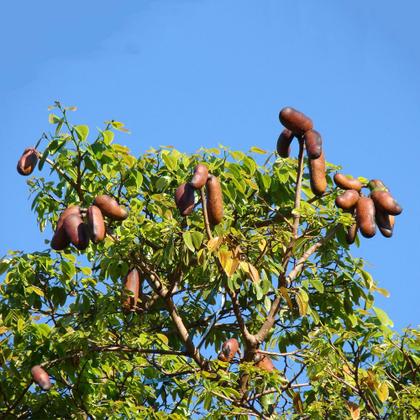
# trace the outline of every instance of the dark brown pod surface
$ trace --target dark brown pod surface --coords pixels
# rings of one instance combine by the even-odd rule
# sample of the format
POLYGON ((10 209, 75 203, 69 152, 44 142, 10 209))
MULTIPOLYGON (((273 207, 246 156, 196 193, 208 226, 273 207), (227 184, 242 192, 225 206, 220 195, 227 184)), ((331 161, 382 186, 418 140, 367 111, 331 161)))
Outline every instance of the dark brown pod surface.
POLYGON ((310 183, 312 191, 315 195, 323 195, 327 188, 326 171, 324 152, 323 151, 318 159, 308 159, 309 167, 310 179, 310 183))
POLYGON ((217 177, 213 175, 210 175, 206 185, 207 189, 207 210, 209 221, 212 225, 217 225, 222 221, 223 217, 223 198, 222 189, 219 181, 217 177))
POLYGON ((385 185, 381 180, 373 179, 375 180, 370 180, 368 184, 368 187, 372 192, 377 190, 382 191, 389 191, 387 187, 385 185))
POLYGON ((348 190, 352 190, 361 191, 363 185, 358 179, 354 178, 349 178, 343 174, 337 172, 334 176, 334 181, 337 186, 343 189, 348 190))
POLYGON ((388 238, 392 237, 395 221, 395 217, 384 212, 382 210, 376 209, 376 212, 375 217, 376 223, 382 235, 388 238))
POLYGON ((38 155, 36 149, 32 148, 26 148, 19 160, 18 159, 17 168, 18 173, 24 176, 27 176, 31 174, 35 168, 37 164, 38 160, 38 155))
POLYGON ((288 158, 290 155, 291 148, 290 147, 292 140, 293 142, 294 135, 292 131, 286 128, 281 132, 281 133, 277 141, 277 153, 283 158, 288 158))
POLYGON ((220 361, 228 362, 232 361, 236 354, 239 350, 239 342, 234 338, 232 338, 227 340, 227 341, 223 343, 221 352, 220 352, 218 357, 220 361))
POLYGON ((176 205, 182 216, 187 216, 192 213, 194 209, 195 201, 194 188, 188 183, 184 183, 179 186, 175 192, 175 201, 176 205))
POLYGON ((346 241, 349 245, 354 243, 355 240, 357 235, 358 228, 356 223, 352 224, 347 230, 346 237, 346 241))
POLYGON ((114 220, 120 221, 125 220, 128 216, 128 212, 122 207, 118 203, 114 198, 107 195, 101 195, 96 197, 93 204, 99 208, 104 216, 106 216, 114 220))
POLYGON ((209 172, 207 166, 203 164, 198 164, 195 168, 194 170, 193 177, 190 183, 193 188, 198 189, 200 189, 206 184, 208 177, 209 172))
POLYGON ((62 250, 66 248, 70 244, 70 240, 64 229, 63 224, 66 217, 72 214, 77 214, 80 216, 80 206, 70 206, 63 211, 58 220, 57 225, 55 232, 51 241, 51 247, 55 250, 62 250))
POLYGON ((402 208, 396 201, 393 197, 390 192, 381 190, 374 190, 370 195, 375 204, 376 208, 380 209, 382 211, 391 215, 398 215, 402 212, 402 208))
POLYGON ((374 236, 376 232, 375 213, 375 206, 372 199, 368 197, 360 197, 356 205, 356 218, 357 224, 363 236, 367 238, 370 238, 374 236))
POLYGON ((284 107, 280 112, 279 117, 280 121, 283 125, 294 133, 300 136, 304 134, 307 131, 313 129, 313 124, 311 119, 299 111, 291 107, 284 107))
POLYGON ((76 248, 80 250, 84 250, 88 246, 89 242, 89 229, 87 225, 83 221, 82 217, 78 214, 70 214, 64 219, 63 227, 67 235, 71 242, 76 248))
POLYGON ((137 306, 139 298, 140 290, 140 276, 138 270, 134 268, 127 275, 124 282, 124 287, 125 291, 130 291, 133 295, 125 296, 123 302, 123 306, 124 310, 129 311, 134 310, 137 306))
POLYGON ((322 152, 322 140, 321 136, 317 131, 313 130, 308 130, 310 131, 305 132, 304 136, 303 136, 307 153, 308 158, 312 159, 316 159, 319 158, 322 152))
POLYGON ((101 241, 105 238, 106 232, 105 224, 101 210, 97 206, 93 205, 88 208, 87 216, 90 236, 91 239, 95 244, 101 241))
POLYGON ((36 365, 31 368, 31 372, 33 380, 36 383, 44 390, 46 391, 50 389, 51 387, 51 383, 50 378, 47 372, 39 365, 36 365))
POLYGON ((340 208, 347 211, 353 209, 357 202, 360 196, 358 191, 354 190, 346 190, 343 194, 339 195, 335 200, 336 205, 340 208))
POLYGON ((260 360, 257 362, 256 366, 261 369, 266 371, 271 372, 275 369, 274 365, 270 357, 267 355, 262 354, 260 360))

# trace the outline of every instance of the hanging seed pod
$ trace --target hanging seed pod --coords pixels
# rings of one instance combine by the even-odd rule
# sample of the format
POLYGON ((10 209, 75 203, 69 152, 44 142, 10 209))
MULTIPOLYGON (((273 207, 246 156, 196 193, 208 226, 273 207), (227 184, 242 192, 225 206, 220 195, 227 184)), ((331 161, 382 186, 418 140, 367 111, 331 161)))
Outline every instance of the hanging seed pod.
POLYGON ((38 160, 38 154, 35 148, 28 148, 26 149, 25 149, 17 164, 17 170, 20 175, 27 176, 31 174, 34 170, 37 164, 38 160))
POLYGON ((393 197, 389 191, 378 190, 376 189, 370 195, 372 199, 375 204, 375 207, 384 212, 395 216, 400 214, 403 210, 393 197))
POLYGON ((357 235, 358 229, 357 223, 352 224, 347 230, 346 237, 346 241, 349 245, 353 244, 355 240, 357 235))
POLYGON ((277 153, 283 158, 288 158, 290 155, 291 149, 290 145, 294 138, 294 135, 292 131, 286 128, 281 132, 281 133, 277 141, 277 153))
POLYGON ((384 237, 390 238, 393 234, 393 230, 395 222, 395 217, 384 212, 382 210, 376 209, 375 217, 376 223, 381 233, 384 237))
POLYGON ((36 383, 45 391, 48 391, 51 387, 51 383, 50 378, 47 372, 39 365, 36 365, 31 368, 31 372, 33 380, 36 383))
POLYGON ((287 128, 297 135, 301 136, 307 131, 313 129, 313 124, 311 119, 302 113, 293 108, 289 107, 285 107, 280 111, 279 118, 281 123, 287 128))
POLYGON ((360 195, 358 194, 360 193, 355 190, 346 190, 343 194, 339 195, 335 200, 336 206, 346 211, 352 210, 356 204, 359 199, 360 195))
POLYGON ((208 178, 209 172, 207 166, 203 164, 199 164, 195 167, 193 177, 190 183, 193 188, 197 189, 201 189, 206 183, 208 178))
POLYGON ((124 282, 124 291, 131 292, 132 295, 125 297, 123 301, 123 307, 125 311, 131 311, 136 309, 140 294, 140 276, 138 270, 134 267, 127 275, 124 282))
POLYGON ((193 212, 195 203, 194 188, 188 183, 182 183, 177 189, 175 193, 175 201, 176 205, 182 216, 188 216, 193 212))
POLYGON ((256 365, 259 368, 266 371, 270 372, 274 371, 275 368, 271 358, 268 355, 262 354, 257 355, 258 361, 256 365))
POLYGON ((118 203, 114 198, 107 195, 101 195, 96 197, 93 204, 99 208, 104 216, 106 216, 114 220, 120 221, 125 220, 128 216, 128 212, 121 206, 118 203))
POLYGON ((359 192, 360 192, 363 186, 363 185, 358 179, 354 178, 349 178, 345 175, 340 173, 336 173, 334 176, 334 181, 337 186, 343 189, 348 190, 355 190, 359 192))
POLYGON ((325 159, 323 151, 318 159, 308 159, 309 166, 310 180, 311 189, 314 194, 319 196, 325 193, 327 188, 326 171, 325 159))
POLYGON ((370 192, 379 191, 389 191, 387 187, 385 185, 381 180, 373 179, 375 180, 370 180, 368 184, 368 188, 372 191, 370 192))
POLYGON ((231 362, 234 357, 239 350, 239 343, 235 338, 231 338, 224 342, 222 346, 222 349, 218 356, 218 359, 225 362, 231 362))
POLYGON ((67 234, 63 226, 66 217, 72 214, 78 214, 81 218, 80 211, 80 207, 76 205, 74 206, 70 206, 62 212, 58 220, 55 232, 51 241, 51 247, 55 250, 63 250, 68 247, 70 243, 70 239, 67 234))
POLYGON ((357 224, 363 236, 367 238, 370 238, 374 236, 376 232, 375 213, 375 206, 371 198, 362 196, 364 197, 360 197, 356 205, 356 218, 357 224))
POLYGON ((64 219, 63 227, 67 235, 71 242, 77 249, 82 250, 86 249, 89 244, 89 230, 88 225, 84 223, 82 217, 78 214, 70 214, 64 219))
POLYGON ((308 158, 311 159, 315 159, 319 158, 322 152, 322 140, 321 136, 317 131, 313 130, 306 131, 303 137, 305 144, 306 149, 308 158))
POLYGON ((89 230, 90 237, 92 241, 96 244, 104 239, 106 234, 106 230, 103 216, 101 210, 97 206, 93 205, 88 208, 87 215, 89 230))
POLYGON ((223 217, 223 196, 220 182, 216 176, 210 175, 206 185, 207 189, 207 210, 209 221, 212 225, 217 225, 222 221, 223 217))

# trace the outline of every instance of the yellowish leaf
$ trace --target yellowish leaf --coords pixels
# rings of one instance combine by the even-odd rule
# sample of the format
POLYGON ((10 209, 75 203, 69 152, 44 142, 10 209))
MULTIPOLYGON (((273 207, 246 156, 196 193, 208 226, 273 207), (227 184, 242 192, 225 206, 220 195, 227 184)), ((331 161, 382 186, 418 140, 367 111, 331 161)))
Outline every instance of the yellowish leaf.
POLYGON ((221 264, 224 270, 228 277, 232 276, 238 267, 240 262, 238 258, 233 258, 232 253, 231 251, 219 251, 218 257, 221 264))
POLYGON ((8 328, 4 326, 3 326, 1 327, 0 328, 0 335, 1 335, 8 331, 8 328))
POLYGON ((207 247, 210 252, 213 252, 217 250, 220 246, 223 241, 223 237, 219 237, 217 236, 215 237, 214 237, 207 242, 207 247))
POLYGON ((261 252, 263 252, 266 246, 267 242, 265 239, 261 239, 261 240, 258 245, 261 252))
POLYGON ((389 390, 388 386, 384 381, 377 386, 376 390, 378 397, 383 404, 388 398, 389 396, 389 390))
POLYGON ((354 403, 351 402, 347 402, 347 406, 351 416, 352 420, 359 420, 360 416, 360 407, 354 403))
POLYGON ((293 397, 293 405, 295 409, 298 413, 303 413, 303 404, 299 393, 295 393, 293 397))
POLYGON ((293 305, 287 289, 286 287, 280 287, 280 291, 284 299, 285 299, 290 310, 293 310, 293 305))
POLYGON ((258 271, 255 266, 254 266, 250 263, 248 263, 249 272, 251 279, 254 283, 259 283, 260 281, 260 276, 258 271))
POLYGON ((296 300, 298 305, 299 313, 301 316, 305 316, 307 314, 308 306, 308 302, 306 302, 300 293, 297 293, 296 296, 296 300))

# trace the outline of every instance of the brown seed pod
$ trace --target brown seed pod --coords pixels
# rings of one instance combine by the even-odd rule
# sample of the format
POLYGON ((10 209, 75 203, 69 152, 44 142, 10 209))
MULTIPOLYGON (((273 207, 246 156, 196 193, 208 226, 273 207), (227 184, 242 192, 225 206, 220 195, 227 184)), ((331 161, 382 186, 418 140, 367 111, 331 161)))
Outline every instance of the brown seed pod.
POLYGON ((101 195, 96 197, 93 204, 99 208, 104 216, 106 216, 114 220, 120 221, 125 220, 128 216, 128 212, 121 206, 118 203, 114 198, 107 195, 101 195))
POLYGON ((322 152, 322 140, 321 136, 317 131, 313 130, 310 130, 306 132, 305 133, 303 137, 305 143, 308 159, 315 159, 319 158, 322 152))
POLYGON ((235 338, 231 338, 224 342, 222 346, 222 349, 218 356, 218 359, 225 362, 231 362, 232 360, 239 351, 239 343, 235 338))
POLYGON ((354 178, 349 178, 345 175, 340 173, 336 173, 334 176, 334 181, 337 186, 343 189, 348 190, 352 190, 361 191, 363 185, 358 179, 354 178))
POLYGON ((346 190, 343 194, 339 195, 335 200, 336 206, 346 211, 352 210, 356 204, 360 196, 358 191, 354 190, 346 190))
POLYGON ((368 188, 372 191, 370 192, 377 191, 389 191, 387 187, 385 185, 381 180, 373 179, 375 180, 370 180, 368 184, 368 188))
POLYGON ((195 203, 194 188, 188 183, 184 183, 179 186, 175 192, 175 201, 176 205, 182 216, 188 216, 193 212, 195 203))
POLYGON ((35 148, 28 148, 26 149, 25 149, 17 164, 17 169, 18 173, 24 176, 27 176, 31 174, 35 168, 37 164, 38 160, 38 154, 35 148))
POLYGON ((399 215, 402 211, 402 207, 398 204, 389 191, 378 190, 374 190, 370 195, 375 204, 375 207, 382 211, 391 215, 399 215))
POLYGON ((359 199, 356 205, 356 218, 357 224, 363 236, 367 238, 370 238, 374 236, 376 232, 375 215, 375 207, 374 203, 372 199, 368 197, 363 196, 359 198, 359 199))
POLYGON ((315 159, 309 159, 308 161, 309 165, 310 181, 312 192, 316 195, 323 195, 327 188, 326 171, 324 152, 322 152, 319 158, 315 159))
POLYGON ((382 235, 388 238, 392 237, 395 221, 395 216, 389 214, 382 211, 383 210, 376 209, 375 217, 376 223, 382 235))
POLYGON ((124 310, 129 311, 136 309, 139 298, 140 292, 140 276, 138 270, 134 267, 127 275, 124 282, 124 290, 132 293, 134 295, 126 296, 123 301, 123 306, 124 310))
POLYGON ((286 128, 281 132, 281 133, 277 141, 277 153, 283 158, 288 158, 290 155, 291 148, 290 147, 292 140, 293 142, 294 135, 292 131, 286 128))
POLYGON ((35 381, 43 390, 48 391, 51 387, 51 383, 50 378, 47 372, 39 365, 36 365, 31 368, 31 372, 34 383, 35 381))
POLYGON ((358 229, 357 223, 353 223, 347 230, 346 237, 346 241, 349 245, 353 244, 355 240, 357 235, 358 229))
POLYGON ((274 371, 275 368, 271 358, 268 355, 262 354, 257 358, 259 359, 256 365, 259 368, 266 371, 270 372, 274 371))
POLYGON ((207 166, 203 164, 198 164, 195 168, 194 170, 193 177, 190 183, 192 187, 196 189, 200 189, 206 184, 208 177, 209 172, 207 166))
POLYGON ((289 107, 285 107, 280 111, 279 116, 280 122, 287 128, 297 135, 301 136, 307 131, 313 129, 313 124, 311 119, 302 113, 293 108, 289 107))
POLYGON ((82 218, 80 214, 69 214, 64 220, 63 227, 67 235, 71 242, 77 249, 82 250, 86 249, 89 244, 89 230, 88 225, 84 223, 82 218))
POLYGON ((88 208, 87 215, 89 230, 91 240, 96 244, 104 239, 106 234, 106 230, 104 221, 102 213, 100 209, 97 206, 93 205, 88 208))
POLYGON ((62 250, 66 248, 70 244, 70 240, 63 227, 64 221, 66 217, 72 214, 76 214, 80 216, 80 206, 70 206, 63 211, 58 220, 55 232, 51 241, 51 247, 55 250, 62 250))
POLYGON ((217 225, 222 221, 223 217, 223 196, 221 186, 219 181, 217 177, 213 175, 210 175, 206 185, 207 189, 207 203, 206 203, 209 222, 213 225, 217 225))

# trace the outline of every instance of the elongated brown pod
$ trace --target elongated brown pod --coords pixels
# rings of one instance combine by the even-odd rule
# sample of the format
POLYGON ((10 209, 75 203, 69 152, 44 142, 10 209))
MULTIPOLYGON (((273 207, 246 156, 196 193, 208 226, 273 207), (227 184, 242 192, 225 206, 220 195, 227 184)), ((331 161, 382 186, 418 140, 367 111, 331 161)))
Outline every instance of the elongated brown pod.
POLYGON ((357 223, 353 223, 347 230, 346 237, 346 241, 349 245, 353 244, 355 240, 357 235, 358 229, 357 223))
POLYGON ((194 209, 195 201, 194 188, 188 183, 184 183, 179 186, 175 192, 175 201, 176 205, 182 216, 187 216, 192 213, 194 209))
POLYGON ((123 306, 124 310, 129 311, 134 310, 137 306, 140 294, 140 276, 138 270, 134 267, 127 275, 124 282, 124 292, 128 291, 133 295, 125 296, 123 302, 123 306))
POLYGON ((34 382, 38 384, 42 389, 46 391, 50 389, 51 387, 51 383, 50 378, 47 372, 39 365, 36 365, 31 368, 31 374, 34 382))
POLYGON ((51 241, 51 247, 55 250, 64 250, 70 243, 70 239, 67 234, 63 226, 66 217, 72 214, 78 214, 81 218, 80 213, 80 207, 76 205, 77 206, 70 206, 62 212, 58 220, 55 232, 51 241))
POLYGON ((210 224, 215 225, 219 224, 223 218, 223 198, 222 189, 219 181, 217 177, 213 175, 210 175, 206 184, 207 190, 207 204, 206 202, 208 216, 210 224))
POLYGON ((17 170, 20 175, 27 176, 31 174, 35 168, 37 164, 38 160, 38 156, 37 152, 35 148, 28 148, 26 149, 25 149, 17 164, 17 170))
POLYGON ((367 238, 370 238, 374 236, 376 232, 375 213, 375 206, 373 201, 371 198, 362 196, 359 199, 356 205, 356 221, 362 235, 367 238))
POLYGON ((345 175, 340 173, 336 173, 334 176, 334 181, 337 186, 343 189, 348 190, 352 190, 361 191, 363 185, 358 179, 354 178, 349 178, 345 175))
POLYGON ((83 221, 82 217, 78 214, 69 214, 64 220, 63 227, 67 235, 71 242, 77 249, 82 250, 86 249, 89 244, 89 229, 87 225, 83 221))
POLYGON ((103 216, 101 210, 97 206, 93 205, 88 208, 87 216, 90 236, 91 239, 95 244, 101 241, 105 238, 106 232, 105 224, 103 216))
POLYGON ((343 194, 339 195, 335 200, 336 206, 346 211, 352 210, 356 204, 359 199, 360 195, 358 191, 354 190, 346 190, 343 194))
POLYGON ((234 338, 230 338, 232 339, 229 339, 223 343, 221 351, 218 356, 218 359, 225 362, 231 362, 234 357, 239 350, 239 342, 234 338))
POLYGON ((313 129, 313 124, 311 119, 304 114, 291 107, 285 107, 280 111, 279 116, 280 122, 287 128, 297 135, 301 136, 307 131, 313 129))
POLYGON ((310 130, 306 132, 305 133, 303 137, 305 144, 306 149, 308 158, 311 159, 315 159, 319 158, 322 152, 322 138, 320 134, 315 130, 310 130))
POLYGON ((390 238, 393 234, 393 230, 395 222, 395 217, 386 213, 379 209, 376 209, 375 217, 376 223, 381 233, 384 237, 390 238))
POLYGON ((387 187, 385 185, 381 180, 373 179, 375 180, 370 180, 368 184, 368 187, 371 191, 372 192, 377 190, 382 191, 389 191, 387 187))
POLYGON ((281 133, 277 141, 277 153, 283 158, 287 158, 290 156, 291 148, 290 146, 292 141, 293 141, 294 135, 292 131, 286 128, 285 128, 281 133))
POLYGON ((207 181, 209 172, 207 166, 203 164, 198 164, 195 168, 194 170, 193 177, 190 183, 193 188, 198 189, 202 188, 206 183, 207 181))
POLYGON ((114 198, 107 195, 101 195, 96 197, 93 204, 99 208, 104 216, 106 216, 114 220, 120 221, 125 220, 128 216, 128 212, 121 206, 118 203, 114 198))
POLYGON ((403 210, 393 197, 390 192, 381 190, 374 190, 370 195, 375 204, 376 207, 384 212, 395 216, 400 214, 403 210))
POLYGON ((266 371, 270 372, 274 371, 275 368, 271 358, 267 355, 263 354, 261 354, 258 356, 259 360, 256 365, 259 368, 266 371))
POLYGON ((324 194, 327 188, 326 169, 324 153, 322 152, 319 158, 315 159, 309 159, 308 161, 309 165, 310 183, 312 191, 315 195, 320 195, 324 194))

